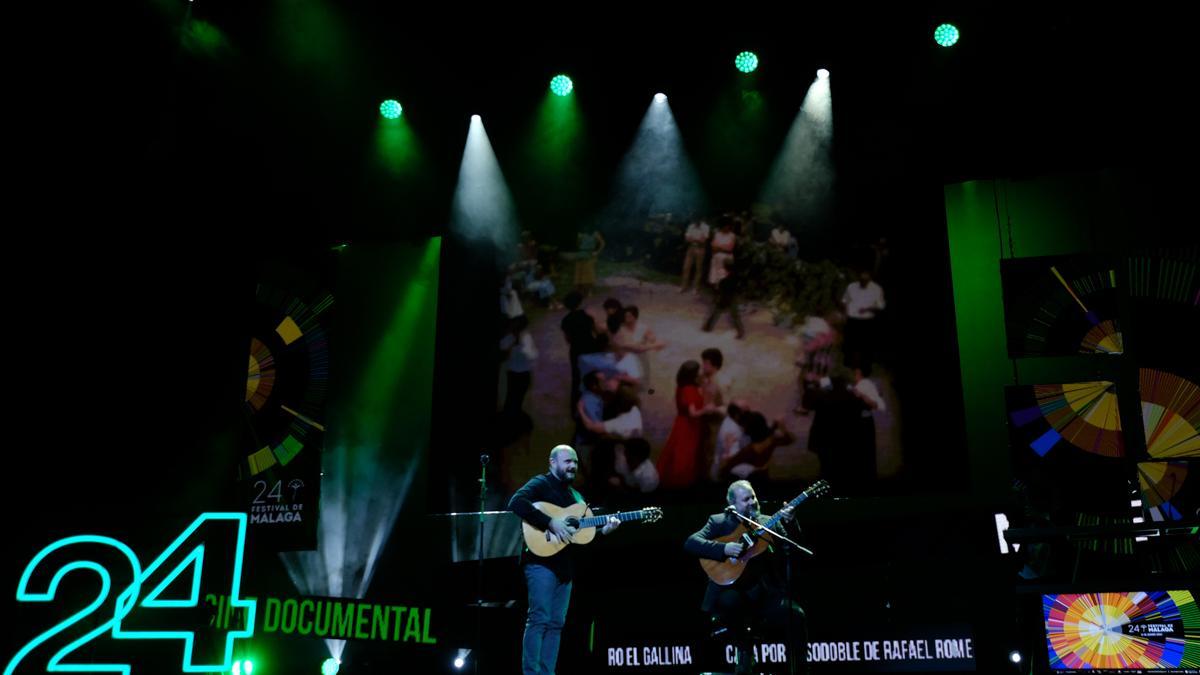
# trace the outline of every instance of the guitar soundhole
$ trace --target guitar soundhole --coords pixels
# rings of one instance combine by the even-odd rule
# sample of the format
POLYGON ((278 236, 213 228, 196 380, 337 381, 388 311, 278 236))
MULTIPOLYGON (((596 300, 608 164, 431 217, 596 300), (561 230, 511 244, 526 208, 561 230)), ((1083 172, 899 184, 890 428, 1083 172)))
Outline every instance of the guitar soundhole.
POLYGON ((580 522, 580 518, 572 516, 565 519, 568 525, 574 528, 579 528, 580 522))

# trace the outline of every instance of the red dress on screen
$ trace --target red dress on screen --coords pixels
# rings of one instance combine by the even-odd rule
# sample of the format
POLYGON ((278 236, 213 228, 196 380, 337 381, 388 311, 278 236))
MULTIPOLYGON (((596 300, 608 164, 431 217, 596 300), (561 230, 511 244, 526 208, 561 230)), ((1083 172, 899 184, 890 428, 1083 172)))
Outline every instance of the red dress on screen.
POLYGON ((657 463, 657 467, 660 478, 660 488, 673 489, 688 487, 695 483, 700 474, 700 458, 702 418, 689 415, 689 407, 701 408, 704 404, 703 395, 699 387, 692 385, 685 385, 677 388, 676 395, 677 414, 667 441, 657 463))

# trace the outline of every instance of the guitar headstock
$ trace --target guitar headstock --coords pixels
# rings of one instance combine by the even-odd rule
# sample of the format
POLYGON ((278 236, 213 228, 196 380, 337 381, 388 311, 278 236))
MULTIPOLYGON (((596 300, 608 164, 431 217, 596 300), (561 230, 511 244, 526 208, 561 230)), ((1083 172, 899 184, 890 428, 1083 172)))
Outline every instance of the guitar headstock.
POLYGON ((659 521, 663 515, 661 507, 648 507, 643 509, 642 510, 642 520, 647 523, 651 523, 659 521))
POLYGON ((815 498, 824 496, 830 493, 832 489, 828 482, 822 479, 814 483, 804 490, 804 494, 809 498, 815 498))

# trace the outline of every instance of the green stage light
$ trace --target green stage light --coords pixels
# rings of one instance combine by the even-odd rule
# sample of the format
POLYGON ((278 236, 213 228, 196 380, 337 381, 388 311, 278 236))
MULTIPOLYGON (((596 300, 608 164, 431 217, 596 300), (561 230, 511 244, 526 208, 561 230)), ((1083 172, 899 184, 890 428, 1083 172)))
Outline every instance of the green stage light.
POLYGON ((323 663, 321 669, 322 675, 336 675, 338 672, 341 664, 335 659, 331 657, 326 659, 323 663))
POLYGON ((401 115, 403 109, 399 102, 393 99, 389 99, 381 102, 379 109, 382 116, 387 119, 398 119, 401 115))
POLYGON ((573 81, 566 75, 560 74, 551 79, 550 88, 553 93, 558 96, 568 96, 573 90, 573 81))
POLYGON ((934 32, 934 39, 937 44, 943 47, 948 47, 952 46, 958 42, 960 37, 960 33, 957 27, 952 24, 945 23, 938 26, 934 32))
POLYGON ((750 73, 757 69, 759 63, 759 59, 755 53, 748 51, 742 51, 735 58, 735 65, 737 69, 743 73, 750 73))

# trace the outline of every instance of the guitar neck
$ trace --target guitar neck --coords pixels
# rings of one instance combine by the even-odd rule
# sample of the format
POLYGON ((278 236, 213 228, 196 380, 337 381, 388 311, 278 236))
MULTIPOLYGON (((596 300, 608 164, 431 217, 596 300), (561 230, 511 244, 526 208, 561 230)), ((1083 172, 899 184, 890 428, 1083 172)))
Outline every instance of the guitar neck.
MULTIPOLYGON (((809 498, 810 496, 807 492, 803 492, 788 504, 785 508, 794 508, 809 498)), ((775 529, 782 518, 781 513, 783 509, 781 511, 773 516, 765 525, 768 529, 775 529)))
POLYGON ((609 515, 596 516, 580 519, 579 528, 602 527, 607 524, 610 518, 617 518, 620 522, 639 521, 647 519, 647 512, 643 510, 626 512, 609 515))

